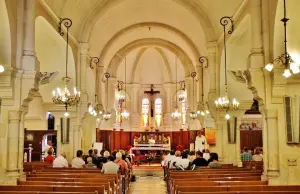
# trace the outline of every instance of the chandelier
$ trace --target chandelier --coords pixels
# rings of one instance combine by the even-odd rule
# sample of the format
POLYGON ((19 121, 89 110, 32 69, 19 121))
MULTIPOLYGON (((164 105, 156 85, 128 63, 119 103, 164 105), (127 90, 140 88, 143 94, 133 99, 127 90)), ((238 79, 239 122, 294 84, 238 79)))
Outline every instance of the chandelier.
POLYGON ((93 102, 90 102, 88 105, 88 111, 91 115, 96 116, 97 116, 99 112, 100 116, 103 112, 102 109, 103 111, 103 105, 97 102, 97 95, 95 95, 95 100, 94 104, 93 102))
POLYGON ((110 119, 111 119, 111 113, 107 110, 108 106, 108 80, 110 76, 110 75, 107 71, 104 75, 106 79, 106 110, 104 114, 103 115, 103 119, 107 121, 110 119))
POLYGON ((204 68, 208 68, 209 67, 208 62, 208 61, 207 57, 203 56, 201 56, 200 58, 199 56, 199 61, 201 65, 202 69, 203 67, 202 74, 202 96, 201 94, 202 99, 200 103, 199 101, 198 104, 197 114, 203 116, 208 115, 210 113, 208 109, 207 103, 204 103, 204 68))
POLYGON ((231 18, 226 16, 220 19, 220 23, 223 27, 224 37, 223 36, 224 42, 224 54, 225 58, 224 62, 225 84, 225 95, 221 97, 218 98, 215 102, 216 108, 219 110, 226 111, 226 113, 225 117, 228 121, 230 118, 230 116, 228 112, 230 109, 235 110, 239 108, 239 103, 234 97, 232 101, 228 98, 228 93, 227 74, 227 63, 226 58, 227 60, 226 45, 226 27, 229 23, 230 22, 232 26, 231 25, 231 30, 228 31, 228 34, 231 34, 233 31, 233 22, 231 18))
POLYGON ((62 25, 64 25, 66 27, 67 31, 66 57, 66 75, 62 79, 65 85, 66 86, 62 89, 61 90, 58 86, 55 92, 55 90, 52 91, 53 98, 52 99, 55 104, 63 104, 65 107, 66 112, 64 114, 65 118, 69 116, 68 109, 69 106, 75 106, 79 104, 80 102, 80 92, 75 89, 77 88, 74 88, 74 93, 71 93, 68 88, 68 85, 72 78, 68 77, 68 59, 69 33, 69 29, 72 25, 72 21, 70 19, 66 18, 62 19, 61 18, 59 25, 59 32, 62 37, 64 34, 62 30, 62 25))
POLYGON ((179 103, 180 102, 182 102, 185 98, 185 93, 184 95, 185 87, 185 81, 180 81, 179 83, 181 87, 181 91, 178 96, 179 103))
POLYGON ((285 52, 281 55, 265 66, 265 68, 266 70, 271 72, 273 69, 275 63, 278 64, 282 64, 280 65, 284 68, 283 73, 282 75, 287 78, 291 76, 292 74, 297 74, 300 72, 299 65, 294 61, 289 53, 288 54, 287 47, 287 30, 286 25, 289 19, 286 16, 286 0, 284 0, 284 18, 281 19, 284 25, 284 46, 285 52), (292 73, 291 72, 292 70, 292 73))
POLYGON ((190 118, 194 120, 194 119, 198 118, 196 117, 198 116, 196 111, 195 110, 194 100, 195 96, 195 90, 194 85, 196 74, 196 72, 192 72, 191 75, 191 76, 193 79, 193 109, 190 113, 190 118))
POLYGON ((125 105, 124 103, 124 108, 122 112, 121 111, 121 115, 122 119, 126 119, 125 120, 129 119, 129 113, 126 109, 126 103, 127 105, 126 98, 126 69, 127 65, 126 60, 126 56, 125 59, 125 75, 124 90, 124 101, 125 105))
POLYGON ((177 88, 177 58, 175 54, 175 59, 176 75, 176 81, 175 85, 176 83, 176 88, 175 92, 176 96, 176 102, 175 102, 176 104, 174 108, 174 112, 172 112, 171 116, 173 120, 173 121, 178 122, 180 120, 181 116, 181 112, 179 112, 178 108, 177 97, 178 99, 177 95, 177 91, 178 93, 177 88))

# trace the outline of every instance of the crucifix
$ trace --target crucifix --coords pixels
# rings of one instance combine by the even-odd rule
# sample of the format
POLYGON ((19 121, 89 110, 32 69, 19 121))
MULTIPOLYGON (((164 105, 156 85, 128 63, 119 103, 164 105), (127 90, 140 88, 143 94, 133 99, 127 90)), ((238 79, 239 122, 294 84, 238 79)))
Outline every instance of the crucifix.
POLYGON ((154 115, 153 104, 154 104, 153 99, 152 100, 153 95, 158 94, 161 92, 159 91, 154 91, 154 86, 155 85, 151 84, 150 89, 150 91, 144 91, 144 94, 146 94, 150 95, 150 100, 151 106, 150 104, 151 110, 151 117, 155 116, 154 115))

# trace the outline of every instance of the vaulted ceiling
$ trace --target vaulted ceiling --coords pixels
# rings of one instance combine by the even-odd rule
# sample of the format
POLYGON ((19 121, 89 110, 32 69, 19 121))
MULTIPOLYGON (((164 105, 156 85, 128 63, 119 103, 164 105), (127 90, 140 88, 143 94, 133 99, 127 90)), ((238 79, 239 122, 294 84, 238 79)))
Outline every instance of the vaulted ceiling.
MULTIPOLYGON (((52 10, 55 15, 62 18, 66 17, 72 19, 73 23, 71 30, 72 35, 80 42, 88 42, 90 46, 90 55, 100 57, 101 64, 108 68, 109 64, 116 54, 126 51, 127 46, 135 42, 140 41, 140 47, 154 46, 164 50, 163 46, 156 43, 159 39, 177 46, 187 55, 185 55, 194 66, 198 63, 198 56, 207 54, 206 46, 207 42, 215 41, 220 37, 222 30, 219 21, 222 16, 233 16, 242 6, 247 0, 39 0, 45 5, 52 10), (144 39, 148 40, 146 44, 144 39)), ((169 51, 173 52, 180 58, 178 50, 170 48, 169 51)), ((134 63, 135 59, 127 62, 134 63)), ((183 60, 187 60, 181 57, 182 63, 184 64, 183 60)), ((174 59, 167 59, 171 61, 174 59)))

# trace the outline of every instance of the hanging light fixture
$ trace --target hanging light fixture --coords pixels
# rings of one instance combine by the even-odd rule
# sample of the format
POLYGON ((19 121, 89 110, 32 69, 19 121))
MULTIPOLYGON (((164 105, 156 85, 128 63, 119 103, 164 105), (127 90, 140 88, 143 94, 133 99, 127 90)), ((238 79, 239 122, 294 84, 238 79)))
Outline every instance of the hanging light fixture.
POLYGON ((93 102, 90 102, 88 105, 88 111, 91 115, 96 116, 99 114, 101 115, 103 112, 103 105, 99 103, 98 103, 97 99, 97 95, 95 95, 95 100, 94 104, 93 102))
MULTIPOLYGON (((97 95, 95 95, 95 102, 90 102, 88 105, 88 111, 91 115, 96 116, 99 114, 101 115, 103 113, 102 109, 103 111, 103 105, 99 103, 98 103, 97 99, 97 95)), ((97 67, 97 65, 99 62, 99 58, 97 57, 92 57, 90 61, 90 68, 93 69, 94 69, 94 66, 97 67)))
POLYGON ((117 88, 118 92, 117 97, 118 100, 125 100, 125 95, 126 95, 123 89, 124 82, 119 80, 117 80, 117 88))
POLYGON ((207 115, 208 113, 209 115, 209 111, 207 107, 207 103, 204 102, 204 83, 203 85, 204 81, 204 68, 208 68, 209 67, 208 62, 208 61, 207 57, 203 56, 202 55, 199 59, 199 61, 201 65, 202 69, 203 67, 202 74, 202 98, 201 102, 198 102, 198 107, 197 114, 203 116, 207 115))
POLYGON ((106 110, 104 114, 103 115, 103 119, 107 121, 108 120, 111 118, 111 113, 107 110, 108 108, 108 80, 110 76, 110 75, 107 71, 104 75, 106 79, 106 110))
POLYGON ((180 81, 179 83, 181 87, 181 91, 178 96, 179 103, 180 102, 182 102, 185 98, 185 93, 184 95, 185 87, 185 81, 180 81))
POLYGON ((194 85, 196 74, 197 76, 196 72, 192 72, 191 75, 191 76, 193 79, 193 108, 191 112, 190 113, 190 118, 194 120, 194 119, 198 118, 196 117, 198 116, 196 111, 195 110, 194 97, 195 99, 195 90, 194 85))
POLYGON ((122 119, 128 120, 126 119, 128 119, 130 114, 129 113, 126 109, 126 103, 127 105, 126 98, 126 69, 127 65, 126 60, 126 56, 125 58, 125 75, 124 90, 124 108, 122 113, 121 114, 122 119))
POLYGON ((177 98, 178 100, 177 91, 178 93, 177 88, 177 58, 175 54, 175 59, 176 75, 176 81, 175 85, 176 83, 176 88, 175 92, 176 96, 176 102, 175 102, 176 104, 174 108, 174 112, 172 112, 171 116, 173 120, 173 121, 177 122, 179 121, 181 117, 181 113, 178 109, 178 103, 177 98))
POLYGON ((297 74, 300 72, 299 65, 294 61, 289 53, 288 54, 287 47, 287 23, 289 19, 286 16, 286 0, 284 0, 284 18, 281 19, 284 25, 284 48, 285 50, 283 54, 279 56, 271 62, 265 66, 265 68, 266 70, 271 72, 273 69, 275 63, 278 64, 282 64, 280 65, 284 68, 283 73, 282 75, 287 78, 291 76, 293 72, 293 74, 297 74))
POLYGON ((228 121, 230 118, 230 116, 228 112, 231 109, 235 110, 238 109, 239 105, 239 103, 234 97, 232 101, 228 98, 228 92, 227 73, 227 62, 226 43, 226 27, 229 23, 230 22, 232 26, 231 25, 231 30, 228 31, 228 34, 231 34, 233 31, 233 22, 231 18, 227 16, 220 18, 220 23, 223 27, 224 39, 224 52, 225 60, 224 58, 225 64, 224 62, 225 84, 225 96, 221 97, 220 97, 215 101, 216 107, 217 109, 221 110, 226 111, 226 113, 225 117, 228 121))
POLYGON ((68 45, 69 37, 69 29, 72 25, 72 21, 68 18, 63 18, 65 19, 61 19, 59 25, 59 32, 62 37, 64 34, 62 30, 62 25, 64 25, 66 27, 67 31, 66 57, 66 75, 62 79, 65 85, 64 89, 60 89, 58 86, 55 92, 55 90, 52 91, 53 97, 52 99, 55 104, 63 104, 65 107, 66 112, 64 114, 65 118, 69 116, 68 109, 69 106, 75 106, 79 104, 80 102, 80 92, 75 89, 77 88, 74 88, 74 92, 72 95, 68 88, 68 85, 72 78, 68 77, 68 49, 69 43, 68 45))

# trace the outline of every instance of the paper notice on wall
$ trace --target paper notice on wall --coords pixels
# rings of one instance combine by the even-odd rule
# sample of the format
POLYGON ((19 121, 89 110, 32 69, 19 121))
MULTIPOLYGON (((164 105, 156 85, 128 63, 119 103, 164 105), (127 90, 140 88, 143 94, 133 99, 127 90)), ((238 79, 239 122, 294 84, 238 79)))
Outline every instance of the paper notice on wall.
POLYGON ((93 149, 97 149, 98 151, 98 155, 100 152, 103 148, 103 143, 101 142, 94 142, 93 145, 93 149))

